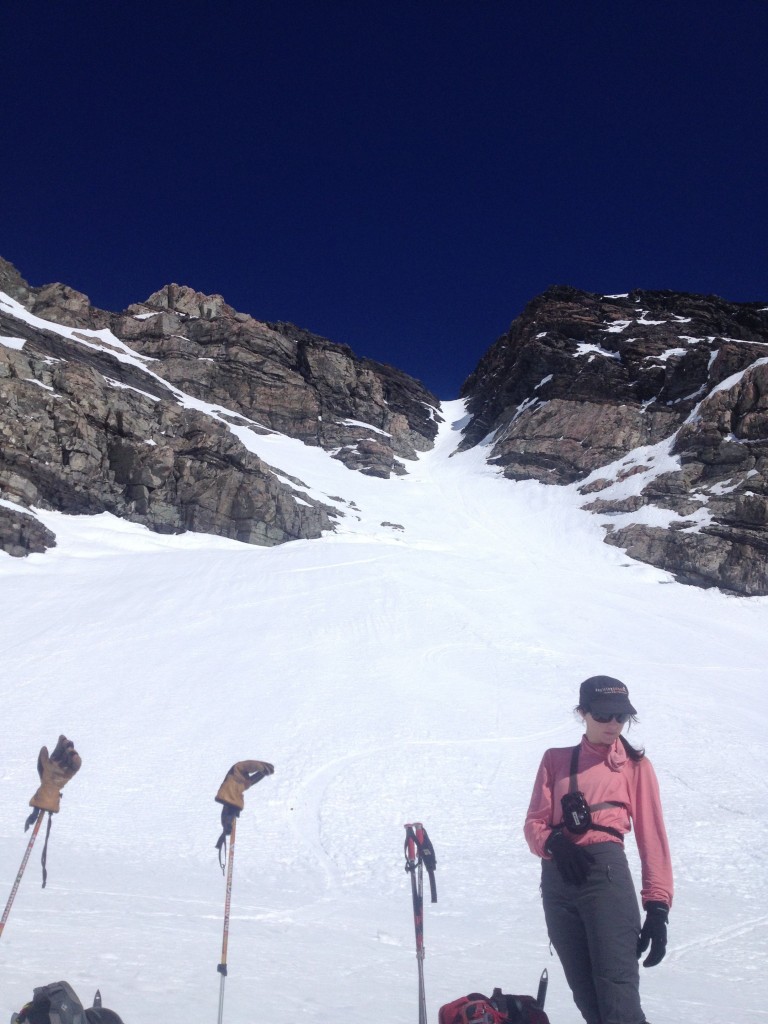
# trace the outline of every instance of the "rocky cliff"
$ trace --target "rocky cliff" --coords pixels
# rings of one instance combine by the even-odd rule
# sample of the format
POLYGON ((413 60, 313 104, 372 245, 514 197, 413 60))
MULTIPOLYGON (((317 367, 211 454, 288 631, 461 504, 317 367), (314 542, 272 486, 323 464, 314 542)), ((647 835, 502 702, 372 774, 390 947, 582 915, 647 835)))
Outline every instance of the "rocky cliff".
MULTIPOLYGON (((351 470, 382 477, 406 473, 409 460, 432 447, 440 403, 418 382, 394 368, 357 357, 350 349, 287 323, 265 323, 232 309, 222 297, 171 284, 118 314, 94 308, 85 296, 62 284, 31 288, 8 262, 0 262, 0 511, 0 549, 16 555, 43 550, 56 540, 27 510, 35 506, 72 513, 110 512, 162 532, 205 531, 260 545, 320 536, 339 516, 341 500, 310 497, 305 487, 267 465, 246 445, 248 433, 276 431, 326 450, 351 470)), ((689 583, 747 595, 768 594, 768 305, 668 292, 642 292, 606 297, 559 286, 534 299, 484 356, 461 390, 472 416, 461 446, 484 445, 489 461, 511 480, 531 479, 572 488, 583 507, 601 518, 609 542, 689 583)))
POLYGON ((332 526, 338 509, 308 497, 298 481, 288 481, 247 449, 233 427, 240 423, 262 432, 274 430, 324 448, 350 468, 381 477, 405 472, 405 464, 433 443, 437 399, 412 378, 394 368, 356 357, 351 350, 288 324, 267 324, 235 311, 221 298, 170 285, 119 315, 93 308, 85 295, 58 283, 33 289, 8 262, 0 260, 0 337, 0 500, 0 547, 14 555, 46 548, 54 538, 23 509, 34 506, 72 513, 110 512, 162 532, 203 531, 262 545, 318 536, 332 526))
POLYGON ((537 297, 487 353, 462 389, 473 417, 463 445, 487 444, 489 457, 511 479, 533 478, 548 483, 575 486, 585 507, 601 516, 607 530, 606 539, 634 557, 666 569, 683 581, 749 595, 768 594, 768 307, 763 303, 730 304, 716 297, 639 291, 619 296, 599 296, 559 286, 537 297))

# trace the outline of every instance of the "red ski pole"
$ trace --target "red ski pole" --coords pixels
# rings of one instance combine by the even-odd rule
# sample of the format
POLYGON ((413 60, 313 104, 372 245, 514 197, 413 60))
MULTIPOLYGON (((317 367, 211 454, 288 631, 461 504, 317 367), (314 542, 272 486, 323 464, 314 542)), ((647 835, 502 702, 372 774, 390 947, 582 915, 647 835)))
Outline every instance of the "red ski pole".
POLYGON ((423 940, 423 866, 426 865, 429 874, 432 902, 437 902, 436 888, 434 882, 435 858, 426 831, 421 823, 409 823, 404 826, 406 831, 405 850, 405 870, 410 874, 414 917, 419 994, 419 1024, 426 1024, 427 1019, 423 964, 425 954, 423 940))
POLYGON ((8 918, 25 869, 44 816, 43 814, 39 814, 36 821, 23 858, 0 922, 0 934, 1 936, 8 918))

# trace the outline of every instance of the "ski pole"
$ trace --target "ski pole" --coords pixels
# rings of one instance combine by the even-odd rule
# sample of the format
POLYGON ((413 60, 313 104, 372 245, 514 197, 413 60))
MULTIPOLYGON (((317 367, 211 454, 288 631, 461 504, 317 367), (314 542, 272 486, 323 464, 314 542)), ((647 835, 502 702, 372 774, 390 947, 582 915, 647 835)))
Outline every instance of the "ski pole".
POLYGON ((222 805, 221 819, 222 825, 222 832, 216 844, 219 854, 219 859, 223 871, 222 852, 226 850, 226 836, 230 835, 229 861, 228 859, 223 938, 221 961, 216 969, 221 974, 218 1017, 218 1024, 222 1024, 225 983, 227 972, 227 953, 236 827, 236 820, 244 806, 243 793, 261 779, 274 773, 274 766, 268 762, 257 760, 244 760, 232 765, 218 791, 215 800, 222 805))
POLYGON ((410 874, 414 917, 419 993, 419 1024, 426 1024, 427 1019, 423 964, 425 954, 423 940, 423 866, 427 867, 429 877, 432 902, 437 902, 437 896, 434 875, 436 860, 426 831, 421 823, 409 823, 404 826, 406 831, 405 850, 405 870, 410 874))
POLYGON ((417 856, 417 847, 415 831, 419 824, 405 824, 406 836, 406 863, 405 870, 410 874, 414 920, 418 979, 418 1003, 419 1024, 426 1024, 426 1003, 423 964, 424 958, 423 933, 423 871, 421 858, 417 856))
POLYGON ((37 818, 23 858, 0 922, 0 934, 1 936, 8 918, 25 869, 42 822, 44 815, 40 814, 37 818))
POLYGON ((216 969, 221 974, 218 1016, 218 1024, 222 1024, 225 982, 227 974, 227 953, 231 899, 232 881, 236 828, 236 818, 233 818, 230 838, 225 903, 224 924, 221 961, 216 969))
POLYGON ((548 985, 548 972, 546 968, 542 972, 539 983, 536 1000, 537 1005, 542 1011, 544 1008, 548 985))

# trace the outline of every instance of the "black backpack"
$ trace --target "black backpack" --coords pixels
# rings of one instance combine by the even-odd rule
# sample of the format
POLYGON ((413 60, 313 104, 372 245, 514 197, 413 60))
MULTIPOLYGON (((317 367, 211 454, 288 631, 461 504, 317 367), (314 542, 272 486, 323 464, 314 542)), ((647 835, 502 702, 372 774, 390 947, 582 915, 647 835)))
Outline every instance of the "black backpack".
POLYGON ((64 980, 33 989, 33 999, 11 1018, 11 1024, 123 1024, 121 1019, 114 1011, 101 1007, 101 993, 97 991, 92 1008, 84 1009, 81 1002, 70 985, 64 980))

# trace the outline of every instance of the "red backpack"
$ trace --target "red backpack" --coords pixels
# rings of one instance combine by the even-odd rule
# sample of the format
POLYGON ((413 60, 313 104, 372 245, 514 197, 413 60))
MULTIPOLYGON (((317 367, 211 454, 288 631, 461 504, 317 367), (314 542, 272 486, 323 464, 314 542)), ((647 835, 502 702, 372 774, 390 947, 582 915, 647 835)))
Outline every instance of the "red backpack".
POLYGON ((439 1024, 505 1024, 507 1017, 495 1007, 489 998, 479 993, 472 993, 440 1007, 438 1018, 439 1024))
MULTIPOLYGON (((543 1008, 543 997, 539 999, 525 995, 505 995, 497 987, 490 998, 479 993, 471 993, 441 1007, 438 1016, 439 1024, 549 1024, 549 1019, 543 1008)), ((545 987, 539 993, 547 991, 545 987)))

